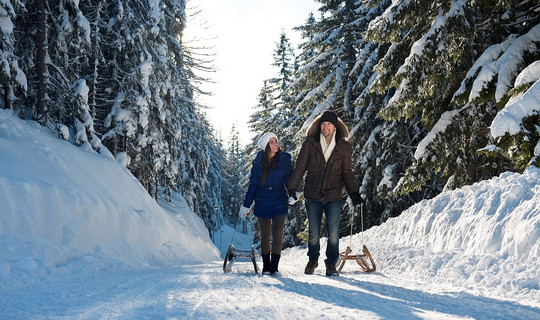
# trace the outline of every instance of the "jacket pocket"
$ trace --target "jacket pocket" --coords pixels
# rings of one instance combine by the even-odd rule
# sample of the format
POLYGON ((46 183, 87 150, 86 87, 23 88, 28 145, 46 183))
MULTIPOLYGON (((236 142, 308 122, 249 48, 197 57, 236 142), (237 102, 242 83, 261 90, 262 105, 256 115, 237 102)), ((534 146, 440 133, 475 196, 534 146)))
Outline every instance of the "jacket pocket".
POLYGON ((329 164, 330 166, 330 170, 329 172, 333 174, 337 174, 341 175, 341 173, 343 162, 343 157, 339 156, 340 157, 335 157, 332 159, 331 159, 329 164))
POLYGON ((333 159, 328 163, 329 166, 328 171, 326 175, 326 184, 329 189, 341 189, 342 185, 343 185, 341 173, 342 172, 343 158, 341 157, 337 157, 333 159))

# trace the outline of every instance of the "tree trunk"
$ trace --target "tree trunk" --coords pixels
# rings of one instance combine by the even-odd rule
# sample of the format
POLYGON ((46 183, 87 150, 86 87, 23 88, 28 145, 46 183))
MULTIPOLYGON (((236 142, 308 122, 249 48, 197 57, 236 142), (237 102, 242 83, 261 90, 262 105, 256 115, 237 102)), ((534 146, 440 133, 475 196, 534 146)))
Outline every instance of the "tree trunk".
POLYGON ((8 109, 13 111, 13 100, 14 96, 13 92, 13 88, 11 85, 7 85, 7 83, 4 87, 4 109, 8 109))
POLYGON ((37 0, 37 63, 36 61, 37 69, 37 81, 38 79, 37 90, 36 115, 36 119, 41 122, 45 122, 45 116, 47 112, 47 93, 49 78, 46 61, 48 46, 47 40, 46 17, 46 0, 37 0))

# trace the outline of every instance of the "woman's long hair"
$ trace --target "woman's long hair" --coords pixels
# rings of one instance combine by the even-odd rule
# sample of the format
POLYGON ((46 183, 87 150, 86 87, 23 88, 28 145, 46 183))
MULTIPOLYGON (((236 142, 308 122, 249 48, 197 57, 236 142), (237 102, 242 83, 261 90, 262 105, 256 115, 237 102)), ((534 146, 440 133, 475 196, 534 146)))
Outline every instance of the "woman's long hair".
POLYGON ((282 151, 281 147, 280 147, 278 152, 270 159, 269 158, 270 151, 270 147, 271 146, 267 145, 264 152, 262 163, 263 171, 262 180, 262 184, 264 184, 265 183, 269 173, 269 171, 275 169, 277 166, 279 158, 279 151, 282 151))

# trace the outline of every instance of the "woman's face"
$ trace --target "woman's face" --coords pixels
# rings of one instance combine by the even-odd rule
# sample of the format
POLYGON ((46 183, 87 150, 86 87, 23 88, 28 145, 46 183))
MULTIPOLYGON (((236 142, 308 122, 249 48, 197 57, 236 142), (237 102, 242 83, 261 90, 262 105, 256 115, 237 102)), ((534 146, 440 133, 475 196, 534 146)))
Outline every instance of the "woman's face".
POLYGON ((272 153, 277 153, 279 149, 280 146, 276 138, 274 137, 273 137, 269 140, 268 144, 272 153))

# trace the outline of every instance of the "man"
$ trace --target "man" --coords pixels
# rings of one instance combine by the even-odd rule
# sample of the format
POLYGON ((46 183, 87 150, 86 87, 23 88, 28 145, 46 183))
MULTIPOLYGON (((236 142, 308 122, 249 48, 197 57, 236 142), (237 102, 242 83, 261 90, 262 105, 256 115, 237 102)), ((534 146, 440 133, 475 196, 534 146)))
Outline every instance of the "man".
POLYGON ((363 202, 358 190, 358 186, 352 172, 352 154, 351 147, 347 140, 349 132, 346 126, 333 111, 326 111, 313 121, 307 132, 307 136, 303 143, 291 177, 288 183, 289 194, 294 197, 303 176, 307 171, 304 188, 305 203, 308 219, 309 234, 308 245, 308 251, 309 261, 305 269, 305 274, 312 274, 318 265, 320 246, 320 232, 323 210, 326 216, 328 235, 325 264, 326 264, 326 276, 338 276, 336 266, 339 256, 339 227, 344 185, 355 206, 363 202))

